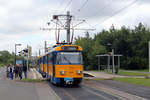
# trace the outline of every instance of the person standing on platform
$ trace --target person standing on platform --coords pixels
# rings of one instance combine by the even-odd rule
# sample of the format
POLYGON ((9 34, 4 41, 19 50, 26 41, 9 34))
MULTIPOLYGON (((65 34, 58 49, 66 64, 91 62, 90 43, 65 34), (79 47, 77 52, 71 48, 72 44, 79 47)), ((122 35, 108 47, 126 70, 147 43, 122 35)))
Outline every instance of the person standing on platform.
POLYGON ((13 79, 13 67, 10 63, 8 67, 9 77, 12 81, 13 79))
POLYGON ((22 80, 22 71, 23 69, 21 64, 19 64, 18 68, 18 72, 20 80, 22 80))
POLYGON ((9 63, 6 69, 6 77, 9 78, 9 73, 10 65, 9 63))
POLYGON ((28 65, 24 64, 23 69, 23 71, 25 79, 27 79, 27 66, 28 65))
POLYGON ((18 76, 18 68, 17 64, 14 68, 15 78, 19 77, 18 76))

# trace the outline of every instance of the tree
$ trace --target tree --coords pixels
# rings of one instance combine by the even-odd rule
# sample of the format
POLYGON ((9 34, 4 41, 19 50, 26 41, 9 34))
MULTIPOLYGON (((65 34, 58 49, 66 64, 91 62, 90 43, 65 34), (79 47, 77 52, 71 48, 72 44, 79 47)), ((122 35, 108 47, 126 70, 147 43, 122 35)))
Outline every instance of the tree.
POLYGON ((127 69, 143 69, 148 67, 148 41, 150 41, 150 32, 149 28, 148 28, 141 23, 138 23, 140 24, 133 29, 129 29, 131 28, 123 26, 119 29, 115 29, 114 25, 111 26, 109 30, 103 30, 94 36, 94 38, 91 38, 87 32, 85 37, 79 37, 75 39, 75 44, 80 45, 83 49, 84 61, 86 66, 90 66, 87 68, 91 69, 95 69, 97 63, 96 60, 97 60, 95 56, 98 54, 106 53, 111 51, 112 47, 113 48, 115 49, 115 53, 124 55, 121 58, 121 67, 127 69), (106 45, 109 43, 113 45, 110 46, 106 45))
MULTIPOLYGON (((84 65, 86 66, 90 65, 89 58, 88 57, 88 53, 92 51, 92 47, 90 46, 94 43, 93 42, 92 38, 88 37, 77 37, 79 38, 75 38, 75 44, 80 45, 83 49, 83 55, 84 65)), ((86 36, 87 36, 87 35, 86 34, 86 36)))
POLYGON ((94 45, 92 47, 92 52, 90 53, 88 53, 88 57, 90 64, 91 69, 97 69, 97 65, 98 67, 97 62, 98 62, 97 59, 96 55, 98 55, 106 53, 106 48, 100 44, 99 43, 97 39, 95 42, 94 40, 94 45))

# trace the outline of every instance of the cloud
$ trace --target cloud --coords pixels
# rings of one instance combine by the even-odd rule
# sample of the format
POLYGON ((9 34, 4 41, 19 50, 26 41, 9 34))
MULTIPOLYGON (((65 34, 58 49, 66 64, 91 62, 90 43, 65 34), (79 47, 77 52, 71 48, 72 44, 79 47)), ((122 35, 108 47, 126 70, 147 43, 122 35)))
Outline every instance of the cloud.
MULTIPOLYGON (((40 27, 49 27, 45 24, 51 20, 51 15, 56 14, 65 14, 67 10, 70 10, 73 15, 78 19, 86 19, 88 23, 89 24, 85 23, 79 26, 79 28, 97 28, 97 30, 93 32, 91 32, 91 36, 94 33, 98 32, 104 28, 107 29, 113 24, 118 28, 122 26, 123 25, 130 26, 132 27, 136 25, 140 22, 142 22, 148 25, 149 26, 150 17, 149 11, 150 7, 150 1, 148 0, 139 0, 133 5, 118 13, 119 14, 114 14, 117 12, 122 8, 127 6, 135 0, 88 0, 88 2, 84 5, 82 4, 84 4, 86 0, 72 0, 71 4, 67 6, 69 0, 16 0, 1 0, 0 3, 0 37, 0 50, 4 50, 14 51, 14 44, 17 43, 21 43, 25 45, 20 47, 20 49, 21 49, 25 48, 27 44, 29 44, 33 47, 33 51, 39 51, 36 49, 39 49, 39 44, 42 49, 44 45, 44 41, 47 40, 50 45, 55 43, 55 32, 53 31, 44 31, 40 30, 40 27)), ((75 31, 75 36, 84 36, 84 31, 75 31)), ((61 41, 65 39, 66 39, 66 35, 65 31, 61 33, 61 41)))

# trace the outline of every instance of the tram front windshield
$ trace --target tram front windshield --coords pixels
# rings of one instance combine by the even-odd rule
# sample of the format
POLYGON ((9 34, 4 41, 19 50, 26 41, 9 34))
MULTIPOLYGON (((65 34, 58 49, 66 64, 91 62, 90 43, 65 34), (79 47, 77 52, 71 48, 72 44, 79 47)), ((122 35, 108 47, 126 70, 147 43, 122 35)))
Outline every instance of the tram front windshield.
POLYGON ((80 52, 61 52, 57 53, 57 61, 56 59, 57 64, 82 64, 82 53, 80 52))

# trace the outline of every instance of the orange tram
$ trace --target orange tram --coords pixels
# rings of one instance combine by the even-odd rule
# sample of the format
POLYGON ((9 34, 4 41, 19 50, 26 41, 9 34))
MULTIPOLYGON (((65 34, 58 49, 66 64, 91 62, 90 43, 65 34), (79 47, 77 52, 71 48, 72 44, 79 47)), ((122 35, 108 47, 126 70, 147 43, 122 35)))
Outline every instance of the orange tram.
POLYGON ((44 55, 39 57, 38 60, 38 65, 39 71, 42 75, 43 76, 51 80, 49 81, 54 84, 78 84, 82 82, 83 74, 83 65, 82 52, 82 48, 80 46, 76 45, 61 45, 54 48, 49 52, 44 55))

